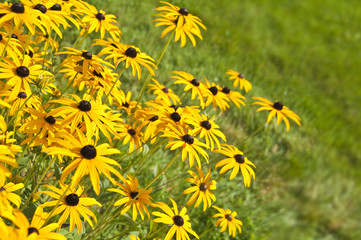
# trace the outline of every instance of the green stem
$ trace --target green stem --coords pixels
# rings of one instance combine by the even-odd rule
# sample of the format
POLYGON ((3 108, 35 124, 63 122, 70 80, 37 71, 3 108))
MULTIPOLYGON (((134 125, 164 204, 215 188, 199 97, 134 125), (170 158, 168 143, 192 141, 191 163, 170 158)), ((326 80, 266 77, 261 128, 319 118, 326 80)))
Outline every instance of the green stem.
POLYGON ((23 157, 25 153, 32 143, 41 132, 42 130, 41 128, 39 131, 31 140, 25 147, 25 148, 22 152, 18 159, 21 159, 23 157))
POLYGON ((253 137, 259 132, 264 129, 265 125, 264 123, 263 125, 256 130, 251 134, 244 139, 243 138, 242 143, 246 142, 247 141, 253 137))
MULTIPOLYGON (((158 66, 166 51, 171 41, 175 31, 173 31, 170 35, 169 39, 168 40, 164 46, 155 63, 156 66, 158 67, 158 66)), ((137 99, 137 106, 139 102, 140 102, 143 95, 150 80, 152 76, 153 75, 149 72, 145 80, 141 89, 141 91, 137 99)))
POLYGON ((28 101, 33 95, 34 94, 34 90, 31 94, 24 102, 18 109, 10 120, 9 123, 13 121, 14 121, 15 118, 17 118, 19 112, 28 101))
POLYGON ((125 70, 126 68, 125 69, 125 64, 124 64, 120 72, 119 73, 118 77, 114 82, 110 90, 106 96, 104 103, 105 104, 107 102, 108 98, 115 86, 118 81, 125 70))
POLYGON ((55 162, 56 158, 54 157, 50 164, 48 166, 43 172, 43 173, 38 181, 37 185, 35 187, 31 193, 29 197, 26 201, 21 209, 21 210, 25 209, 25 208, 29 203, 32 198, 33 195, 41 183, 43 179, 53 163, 55 162))
POLYGON ((11 36, 13 33, 15 27, 15 23, 13 26, 14 27, 12 27, 8 37, 8 39, 6 43, 2 52, 0 61, 2 61, 2 58, 3 60, 6 52, 6 49, 10 41, 11 37, 11 36))
POLYGON ((37 167, 36 167, 38 163, 44 160, 47 156, 46 153, 42 158, 38 157, 36 161, 33 165, 33 166, 30 171, 27 175, 23 182, 24 186, 26 186, 27 181, 31 178, 34 172, 37 167))
POLYGON ((198 236, 199 238, 204 235, 208 233, 216 228, 215 224, 214 226, 213 226, 202 233, 198 236))

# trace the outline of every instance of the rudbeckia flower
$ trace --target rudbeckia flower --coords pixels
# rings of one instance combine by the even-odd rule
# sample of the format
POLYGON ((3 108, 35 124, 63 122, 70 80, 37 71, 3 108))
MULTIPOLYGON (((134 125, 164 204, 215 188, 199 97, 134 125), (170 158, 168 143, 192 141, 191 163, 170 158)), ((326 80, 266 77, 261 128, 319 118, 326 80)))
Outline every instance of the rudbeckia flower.
POLYGON ((161 13, 154 15, 158 18, 153 21, 159 22, 155 26, 167 26, 163 32, 162 31, 161 37, 165 36, 168 33, 175 30, 175 41, 181 40, 181 47, 185 46, 186 42, 186 36, 190 39, 194 47, 196 44, 193 34, 203 40, 199 26, 200 28, 206 29, 201 20, 197 17, 192 14, 185 8, 180 8, 167 2, 161 1, 160 2, 166 5, 155 9, 161 13))
POLYGON ((96 222, 97 222, 96 216, 92 211, 87 208, 87 206, 92 206, 94 205, 103 206, 93 198, 83 197, 82 196, 84 189, 82 186, 78 186, 78 189, 71 187, 67 190, 68 187, 69 186, 59 181, 60 189, 50 185, 43 185, 49 188, 54 192, 48 191, 41 191, 38 193, 44 193, 56 200, 44 202, 46 203, 39 205, 42 207, 54 207, 58 202, 60 198, 64 195, 63 199, 61 200, 59 204, 53 212, 52 216, 62 213, 58 221, 59 229, 68 218, 70 219, 70 232, 72 232, 76 224, 78 231, 80 235, 82 228, 82 223, 80 218, 80 214, 88 223, 93 228, 93 224, 91 218, 96 222))
POLYGON ((132 75, 134 76, 138 73, 138 79, 142 78, 141 77, 141 70, 140 65, 144 66, 154 77, 154 69, 158 68, 154 63, 154 59, 146 54, 140 51, 140 49, 132 45, 127 45, 119 43, 110 46, 112 47, 105 48, 98 54, 108 54, 105 60, 112 58, 114 60, 115 66, 118 66, 120 62, 125 62, 125 67, 126 69, 130 67, 132 68, 132 75))
POLYGON ((207 96, 207 99, 205 105, 207 106, 211 104, 212 103, 215 109, 218 107, 222 110, 220 111, 225 111, 229 106, 228 101, 227 103, 228 98, 227 98, 226 94, 221 91, 222 89, 221 87, 213 83, 214 84, 210 84, 208 80, 206 78, 206 88, 210 91, 204 91, 203 93, 206 98, 207 96))
POLYGON ((208 148, 207 145, 199 141, 198 139, 191 135, 183 128, 178 129, 170 125, 168 130, 166 129, 161 137, 169 137, 169 142, 165 148, 170 148, 170 150, 174 150, 178 148, 182 148, 182 161, 185 161, 186 158, 189 157, 189 164, 191 168, 194 163, 195 158, 199 167, 201 167, 201 163, 198 153, 208 162, 208 155, 203 148, 208 148))
POLYGON ((161 202, 157 202, 154 206, 163 210, 164 213, 160 212, 152 212, 152 214, 158 218, 154 219, 154 222, 159 223, 163 223, 168 225, 172 225, 164 239, 165 240, 171 240, 175 233, 176 235, 176 240, 182 240, 189 239, 188 233, 192 234, 195 238, 200 239, 199 238, 196 232, 192 229, 189 217, 190 216, 186 215, 187 210, 184 206, 179 213, 178 211, 178 207, 176 203, 173 199, 170 199, 174 208, 170 208, 167 204, 161 202))
POLYGON ((231 145, 227 145, 223 144, 221 148, 214 151, 222 154, 228 157, 228 158, 222 160, 217 163, 215 167, 217 168, 223 166, 221 170, 220 169, 220 174, 221 174, 233 168, 232 172, 229 179, 233 179, 237 175, 239 171, 241 171, 243 178, 245 187, 249 187, 251 183, 251 178, 255 179, 255 173, 251 166, 255 168, 256 168, 256 166, 244 156, 243 152, 241 152, 238 148, 231 145))
POLYGON ((178 96, 170 89, 159 83, 157 80, 153 79, 151 80, 155 83, 147 85, 150 87, 148 91, 153 91, 153 94, 158 96, 155 99, 155 101, 162 101, 167 105, 177 104, 180 103, 180 100, 178 96))
POLYGON ((81 21, 87 25, 86 30, 88 34, 94 31, 99 32, 100 30, 101 38, 103 39, 105 35, 106 31, 107 32, 115 39, 119 40, 121 35, 121 31, 117 26, 118 24, 115 16, 111 14, 107 14, 102 10, 98 11, 95 6, 89 4, 85 2, 83 3, 85 4, 87 9, 81 10, 79 11, 85 14, 81 21))
POLYGON ((198 114, 194 116, 194 120, 190 123, 195 127, 193 128, 195 129, 191 130, 191 134, 195 135, 199 134, 200 138, 205 138, 206 142, 206 144, 212 151, 214 148, 214 141, 219 148, 220 148, 220 142, 218 138, 219 138, 226 142, 226 138, 224 134, 219 130, 219 126, 212 120, 207 117, 207 116, 203 114, 201 115, 198 114))
POLYGON ((138 211, 143 221, 145 212, 149 218, 149 212, 146 205, 152 205, 150 193, 153 191, 150 189, 146 190, 142 188, 138 188, 138 178, 131 176, 127 176, 128 180, 123 177, 121 179, 123 184, 117 182, 116 185, 122 189, 109 188, 108 191, 117 192, 124 196, 124 197, 115 202, 114 205, 115 206, 125 205, 124 206, 120 213, 122 215, 126 213, 132 206, 132 218, 134 222, 137 217, 138 211))
POLYGON ((13 211, 16 218, 14 224, 20 229, 14 229, 12 233, 13 234, 11 239, 15 239, 17 240, 24 239, 29 240, 42 239, 65 240, 67 239, 59 233, 52 232, 58 227, 58 223, 51 223, 45 226, 44 225, 49 215, 48 213, 44 212, 42 207, 37 207, 30 223, 27 218, 23 213, 18 210, 13 211))
POLYGON ((76 129, 79 123, 83 122, 85 123, 87 132, 92 132, 92 123, 94 123, 107 138, 111 142, 111 138, 109 132, 115 133, 114 124, 109 120, 109 116, 106 112, 106 110, 109 110, 109 107, 98 102, 93 100, 90 95, 84 94, 82 99, 76 95, 71 95, 75 100, 63 98, 56 100, 50 101, 54 103, 58 103, 66 105, 54 109, 50 111, 49 115, 56 117, 60 116, 64 118, 60 123, 62 127, 66 126, 70 126, 72 133, 76 129))
POLYGON ((57 146, 45 148, 41 151, 47 153, 50 155, 57 155, 75 157, 75 158, 63 171, 60 180, 63 182, 70 173, 75 170, 71 183, 71 187, 75 187, 85 175, 89 175, 93 187, 96 194, 99 195, 100 191, 99 178, 99 173, 103 173, 110 181, 115 182, 110 173, 112 173, 120 178, 121 174, 117 170, 109 165, 121 166, 114 160, 106 157, 104 155, 117 154, 121 152, 119 150, 109 147, 109 144, 105 143, 97 146, 97 142, 92 139, 92 136, 85 137, 80 130, 76 129, 76 138, 71 134, 64 134, 64 140, 60 139, 56 142, 60 147, 57 146))
POLYGON ((215 196, 211 191, 216 189, 216 181, 214 180, 210 181, 211 175, 211 169, 209 168, 206 175, 205 175, 200 167, 196 166, 197 171, 198 175, 192 171, 188 169, 188 173, 193 177, 185 179, 193 185, 187 189, 182 193, 185 194, 193 193, 192 195, 187 202, 187 207, 195 202, 194 208, 198 207, 203 201, 203 211, 204 211, 209 207, 211 206, 212 202, 213 201, 211 200, 216 201, 216 197, 215 196))
POLYGON ((19 50, 21 47, 21 46, 18 40, 14 38, 12 38, 9 36, 7 37, 5 33, 4 32, 0 32, 0 52, 1 56, 3 55, 4 51, 5 51, 7 55, 13 59, 18 57, 18 56, 22 55, 19 50), (10 37, 10 40, 9 38, 10 37))
POLYGON ((0 96, 5 96, 5 97, 4 101, 12 105, 9 114, 11 116, 13 116, 16 112, 18 116, 15 120, 16 123, 22 116, 23 118, 23 108, 27 107, 31 108, 36 109, 41 105, 41 99, 37 96, 33 94, 31 94, 31 92, 28 94, 25 93, 25 90, 21 89, 20 88, 20 92, 18 94, 15 99, 10 100, 10 96, 12 95, 12 91, 8 90, 0 91, 0 96))
POLYGON ((250 91, 252 89, 252 85, 249 81, 245 79, 244 75, 233 70, 229 70, 228 69, 227 74, 230 75, 229 80, 233 80, 233 87, 237 87, 239 85, 241 90, 244 89, 246 93, 250 91))
POLYGON ((245 106, 243 99, 245 99, 245 97, 240 93, 239 92, 230 90, 228 87, 223 87, 221 91, 223 93, 227 96, 227 100, 228 99, 231 101, 239 108, 241 107, 241 105, 245 106))
POLYGON ((137 101, 131 101, 131 95, 132 95, 130 91, 128 92, 127 92, 126 96, 121 96, 115 97, 116 101, 117 99, 118 109, 122 109, 125 110, 128 115, 130 115, 132 114, 132 110, 138 105, 139 106, 137 103, 137 101))
POLYGON ((178 75, 172 76, 170 77, 172 78, 178 79, 173 83, 178 84, 184 84, 186 85, 184 89, 185 92, 191 90, 191 98, 192 100, 196 98, 197 96, 200 101, 200 105, 203 109, 205 106, 204 96, 203 92, 205 92, 209 91, 202 82, 201 82, 193 76, 193 75, 186 72, 180 71, 173 71, 171 72, 178 75))
POLYGON ((42 66, 40 65, 30 65, 30 56, 25 55, 23 59, 16 58, 12 60, 4 58, 2 63, 0 61, 0 79, 6 79, 5 91, 11 89, 11 93, 9 96, 9 102, 15 99, 23 88, 25 92, 29 97, 31 93, 30 83, 31 85, 41 72, 42 66))
POLYGON ((21 200, 20 196, 14 193, 13 192, 20 189, 24 187, 24 184, 22 183, 14 184, 16 183, 10 182, 6 184, 5 183, 6 178, 4 176, 0 176, 0 204, 3 206, 9 206, 11 201, 15 206, 19 208, 21 203, 21 200))
POLYGON ((115 138, 123 139, 123 145, 125 145, 129 142, 129 153, 134 151, 136 148, 140 147, 143 141, 142 136, 144 135, 143 134, 140 127, 133 124, 124 124, 120 123, 119 126, 117 130, 118 134, 115 138))
POLYGON ((268 116, 267 122, 271 121, 273 117, 277 115, 277 126, 282 120, 285 122, 287 130, 288 131, 290 127, 290 124, 288 118, 289 118, 296 122, 299 126, 301 125, 300 121, 301 121, 300 117, 292 111, 287 107, 282 104, 282 103, 277 101, 273 103, 270 101, 262 97, 253 97, 253 99, 259 100, 251 104, 254 105, 260 105, 261 107, 257 109, 257 113, 259 111, 265 110, 269 110, 270 112, 268 116))
POLYGON ((237 213, 237 212, 229 210, 230 209, 224 209, 214 206, 212 207, 216 209, 220 212, 212 216, 215 218, 215 217, 219 217, 219 218, 216 223, 216 226, 221 226, 221 228, 220 232, 224 232, 228 227, 229 235, 235 237, 238 228, 239 233, 241 233, 241 227, 243 224, 240 220, 236 219, 237 213))
POLYGON ((44 23, 42 23, 38 17, 40 16, 40 12, 37 10, 31 8, 21 3, 10 3, 6 2, 0 4, 0 14, 3 15, 0 19, 0 26, 2 26, 9 21, 13 20, 14 25, 19 29, 21 28, 24 23, 25 25, 32 35, 36 34, 35 33, 35 27, 37 27, 43 31, 44 33, 45 31, 43 27, 44 23))

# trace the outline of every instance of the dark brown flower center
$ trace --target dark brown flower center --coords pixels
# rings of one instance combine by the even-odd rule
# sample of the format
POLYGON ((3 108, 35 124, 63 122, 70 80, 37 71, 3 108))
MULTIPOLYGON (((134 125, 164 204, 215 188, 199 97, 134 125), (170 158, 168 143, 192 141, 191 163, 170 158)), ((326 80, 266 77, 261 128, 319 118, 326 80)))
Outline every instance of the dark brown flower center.
POLYGON ((273 105, 273 109, 274 108, 278 110, 282 110, 283 108, 283 104, 280 102, 276 101, 273 105))
POLYGON ((62 10, 61 5, 57 4, 54 4, 50 9, 50 10, 57 11, 61 11, 62 10))
POLYGON ((114 48, 118 48, 118 46, 113 43, 110 45, 114 47, 114 48))
POLYGON ((43 13, 44 15, 47 11, 47 8, 43 5, 42 4, 38 4, 33 8, 36 9, 43 13))
POLYGON ((178 12, 182 15, 187 16, 189 13, 189 11, 185 8, 181 8, 178 12))
POLYGON ((211 123, 208 121, 202 121, 201 124, 201 126, 207 130, 210 130, 211 128, 211 123))
POLYGON ((134 136, 136 133, 134 129, 129 129, 127 132, 132 136, 134 136))
POLYGON ((79 196, 77 194, 73 193, 68 195, 67 195, 65 199, 66 204, 69 206, 74 206, 78 205, 79 201, 79 196))
POLYGON ((92 54, 89 52, 84 52, 82 53, 82 57, 84 57, 84 58, 89 60, 92 59, 92 54))
POLYGON ((149 119, 149 121, 154 122, 160 118, 156 115, 154 116, 153 117, 149 119))
POLYGON ((233 217, 231 214, 226 214, 225 217, 228 221, 232 221, 233 217))
POLYGON ((55 124, 56 121, 54 117, 50 115, 51 116, 49 116, 45 118, 46 122, 52 125, 55 124))
POLYGON ((201 183, 199 187, 199 188, 201 191, 205 191, 209 188, 208 187, 206 183, 201 183))
POLYGON ((39 232, 38 229, 37 229, 33 227, 29 227, 28 230, 28 236, 33 233, 37 233, 39 236, 39 232))
POLYGON ((132 48, 133 47, 129 47, 125 52, 125 54, 127 57, 134 58, 137 56, 137 53, 136 49, 132 48))
POLYGON ((130 195, 132 199, 136 198, 138 196, 138 192, 131 192, 130 195))
POLYGON ((83 147, 80 152, 81 152, 81 154, 84 158, 89 159, 93 159, 97 156, 97 152, 96 148, 92 145, 87 145, 83 147))
POLYGON ((238 76, 240 78, 244 78, 244 76, 241 72, 238 76))
POLYGON ((218 91, 217 87, 214 86, 208 89, 213 93, 211 94, 215 95, 219 92, 218 91))
POLYGON ((184 142, 185 142, 191 145, 192 144, 194 143, 194 139, 191 135, 187 134, 182 137, 184 142))
POLYGON ((105 20, 105 16, 101 13, 97 13, 96 16, 96 18, 100 21, 105 20))
POLYGON ((20 77, 25 77, 29 76, 30 72, 28 68, 24 66, 19 66, 16 70, 16 74, 20 77))
POLYGON ((200 83, 197 79, 193 79, 191 82, 191 84, 197 87, 201 84, 200 83))
POLYGON ((30 50, 29 51, 25 53, 29 56, 31 57, 29 58, 33 58, 34 53, 30 50))
POLYGON ((95 70, 94 69, 93 74, 98 77, 103 79, 103 77, 101 73, 99 73, 95 70))
POLYGON ((169 106, 174 109, 176 112, 177 110, 179 107, 180 106, 173 105, 169 106))
POLYGON ((172 120, 176 122, 179 122, 181 118, 180 114, 176 112, 173 112, 171 115, 172 120))
POLYGON ((0 192, 7 190, 3 187, 1 187, 0 190, 0 192))
POLYGON ((245 162, 244 155, 238 154, 237 153, 234 157, 237 163, 242 164, 245 162))
POLYGON ((165 87, 165 88, 162 89, 163 92, 167 94, 169 93, 169 89, 165 87))
POLYGON ((3 37, 1 33, 0 35, 0 41, 4 40, 3 39, 3 37))
POLYGON ((180 227, 184 225, 184 220, 181 216, 177 215, 176 214, 173 218, 173 220, 174 224, 180 227))
POLYGON ((222 90, 223 93, 228 94, 230 93, 230 89, 228 87, 224 87, 222 90))
POLYGON ((18 36, 16 34, 12 34, 11 37, 11 38, 18 39, 18 36))
POLYGON ((123 103, 122 102, 122 106, 126 108, 129 108, 129 103, 127 102, 123 103))
POLYGON ((24 13, 25 11, 24 5, 20 3, 14 3, 11 7, 11 11, 15 13, 24 13))
POLYGON ((27 96, 25 92, 19 92, 18 97, 19 98, 23 99, 27 98, 27 96))
POLYGON ((89 101, 83 100, 81 101, 80 101, 78 105, 78 109, 84 112, 90 111, 91 109, 91 103, 89 101))

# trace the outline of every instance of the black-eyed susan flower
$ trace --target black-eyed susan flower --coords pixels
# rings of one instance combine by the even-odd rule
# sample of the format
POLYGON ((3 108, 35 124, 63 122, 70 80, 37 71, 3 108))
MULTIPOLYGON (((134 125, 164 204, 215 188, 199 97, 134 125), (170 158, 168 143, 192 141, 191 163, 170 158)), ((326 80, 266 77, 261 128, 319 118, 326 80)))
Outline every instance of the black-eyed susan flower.
POLYGON ((118 133, 116 137, 117 138, 123 139, 123 145, 125 145, 129 143, 129 152, 133 152, 136 148, 140 147, 143 141, 142 136, 144 135, 143 134, 140 127, 135 125, 136 124, 125 124, 119 123, 118 127, 116 129, 118 133))
POLYGON ((9 206, 11 202, 12 203, 17 207, 19 208, 21 203, 21 200, 20 196, 13 192, 25 187, 23 183, 14 184, 16 183, 10 182, 5 184, 5 180, 6 180, 4 176, 0 176, 0 201, 1 205, 4 205, 9 206))
POLYGON ((20 50, 21 46, 20 42, 16 39, 9 36, 4 32, 0 31, 0 54, 6 53, 7 55, 13 59, 16 58, 21 55, 20 50))
POLYGON ((157 101, 162 101, 167 105, 177 104, 180 103, 180 99, 179 98, 171 89, 166 87, 158 82, 157 80, 153 79, 151 80, 155 83, 153 84, 149 84, 149 91, 153 91, 153 94, 158 96, 154 99, 157 101))
POLYGON ((111 142, 111 138, 109 132, 115 133, 114 123, 110 121, 109 116, 106 112, 106 110, 110 110, 108 106, 104 105, 100 102, 93 100, 90 95, 84 94, 82 99, 76 95, 71 95, 75 100, 64 98, 59 99, 51 101, 52 102, 66 105, 54 109, 50 111, 49 115, 52 115, 54 117, 60 117, 58 116, 65 118, 60 122, 61 126, 70 126, 72 133, 76 129, 79 123, 84 122, 88 133, 92 131, 93 122, 107 138, 111 142))
POLYGON ((194 128, 191 132, 192 135, 197 135, 198 133, 200 138, 205 138, 206 142, 206 144, 212 151, 214 148, 215 142, 219 149, 220 147, 220 142, 218 138, 222 139, 225 143, 226 142, 226 138, 224 134, 219 130, 219 126, 212 120, 207 116, 203 114, 202 115, 196 114, 198 115, 194 115, 194 119, 190 121, 194 128))
POLYGON ((236 219, 237 213, 238 212, 234 211, 233 212, 229 209, 223 209, 216 206, 212 207, 216 209, 220 212, 212 216, 215 217, 219 217, 219 218, 216 223, 216 226, 220 226, 221 228, 220 232, 223 232, 228 228, 229 235, 235 237, 238 228, 239 233, 241 233, 241 227, 243 224, 240 220, 236 219))
POLYGON ((27 107, 31 108, 36 109, 40 106, 41 98, 33 94, 28 94, 22 89, 21 88, 16 98, 11 100, 10 97, 12 94, 12 90, 8 90, 0 91, 0 96, 5 96, 5 102, 11 104, 11 108, 9 114, 11 116, 15 115, 17 112, 17 116, 18 115, 14 122, 18 122, 18 121, 23 115, 23 108, 27 107))
POLYGON ((233 169, 231 174, 229 179, 233 179, 237 175, 239 171, 241 171, 243 178, 245 187, 249 187, 251 183, 251 178, 255 179, 255 173, 251 166, 255 168, 257 167, 250 161, 248 159, 237 147, 230 145, 223 144, 221 148, 214 151, 218 152, 228 157, 228 158, 222 160, 217 163, 215 167, 217 168, 223 166, 221 170, 220 169, 220 174, 222 174, 227 171, 231 169, 233 169))
POLYGON ((241 90, 244 89, 246 93, 250 91, 252 88, 252 84, 247 80, 245 78, 243 74, 235 71, 233 70, 229 70, 228 69, 227 74, 230 75, 229 80, 233 80, 233 87, 237 87, 239 85, 241 90))
POLYGON ((109 54, 105 59, 112 59, 117 67, 121 62, 125 62, 125 67, 126 69, 130 67, 132 68, 132 74, 134 77, 137 73, 139 80, 141 77, 141 70, 140 65, 144 66, 154 77, 154 71, 157 67, 154 63, 154 59, 143 52, 140 51, 140 49, 133 45, 128 45, 119 43, 116 45, 111 45, 111 47, 105 48, 98 54, 109 54))
POLYGON ((175 84, 184 84, 186 85, 184 89, 185 92, 191 90, 191 98, 192 100, 196 98, 197 97, 200 101, 200 105, 203 109, 205 106, 204 96, 203 92, 205 92, 209 91, 202 82, 201 82, 193 76, 193 75, 186 72, 180 71, 173 71, 171 72, 178 75, 172 76, 170 77, 176 79, 175 84))
POLYGON ((119 96, 114 96, 116 100, 118 105, 118 109, 122 109, 125 110, 128 115, 130 115, 132 114, 132 110, 138 106, 137 101, 132 101, 131 98, 132 95, 130 91, 124 96, 118 95, 119 96))
POLYGON ((51 223, 45 226, 44 225, 49 215, 48 213, 44 212, 42 207, 37 207, 30 223, 27 218, 23 213, 18 210, 14 211, 15 218, 14 224, 20 229, 13 229, 12 238, 17 240, 24 239, 28 240, 43 239, 66 240, 64 236, 59 233, 52 232, 58 227, 58 223, 51 223))
POLYGON ((88 222, 91 227, 94 227, 91 218, 93 218, 94 222, 98 222, 97 221, 95 214, 90 210, 86 207, 95 205, 102 206, 96 199, 82 196, 84 189, 85 188, 79 185, 78 188, 73 187, 67 188, 69 186, 59 181, 60 187, 61 188, 57 188, 51 185, 43 185, 53 191, 41 191, 38 193, 44 193, 56 200, 47 201, 39 206, 44 207, 53 207, 57 205, 51 216, 55 216, 62 213, 58 221, 59 229, 68 218, 70 219, 70 232, 72 232, 76 224, 78 231, 80 235, 82 228, 82 223, 80 215, 88 222), (64 194, 64 196, 58 205, 57 204, 59 200, 64 194))
POLYGON ((168 129, 165 130, 162 137, 169 137, 169 142, 165 148, 170 148, 170 150, 174 150, 178 148, 182 148, 182 161, 185 161, 188 155, 190 168, 194 163, 195 158, 200 168, 201 166, 201 162, 199 154, 208 162, 209 157, 207 153, 203 148, 208 148, 207 145, 200 141, 189 133, 186 129, 182 128, 177 129, 176 127, 169 125, 168 129))
POLYGON ((0 4, 0 13, 2 16, 0 19, 0 26, 2 26, 6 23, 10 21, 16 26, 16 28, 20 29, 23 25, 24 24, 31 33, 31 34, 35 34, 35 27, 37 27, 43 31, 44 33, 44 29, 43 27, 44 23, 39 20, 38 17, 40 14, 39 10, 33 9, 21 3, 10 3, 6 2, 0 4))
POLYGON ((145 213, 149 216, 149 212, 146 205, 152 205, 150 193, 152 192, 152 189, 145 190, 144 188, 138 188, 138 178, 128 175, 126 180, 123 176, 121 179, 123 183, 116 183, 121 189, 110 188, 108 191, 117 192, 124 196, 113 204, 116 206, 125 205, 119 214, 125 214, 132 206, 132 218, 134 222, 137 217, 138 211, 143 221, 145 213))
POLYGON ((241 105, 245 106, 245 102, 244 101, 245 97, 239 92, 230 90, 228 87, 223 87, 221 91, 227 96, 227 99, 231 101, 239 108, 241 107, 241 105))
MULTIPOLYGON (((115 148, 110 148, 108 143, 97 145, 97 141, 92 139, 92 135, 85 136, 80 130, 76 129, 76 138, 71 134, 64 134, 64 140, 60 139, 56 142, 59 146, 44 148, 42 151, 52 155, 57 155, 73 157, 75 158, 63 171, 60 180, 63 182, 70 173, 75 170, 71 183, 71 187, 75 187, 85 175, 89 175, 93 187, 96 194, 99 195, 100 191, 99 178, 99 173, 104 174, 110 181, 115 182, 111 175, 111 173, 120 178, 121 174, 114 168, 109 165, 114 165, 120 167, 119 163, 110 158, 104 157, 106 155, 117 154, 121 152, 115 148)), ((90 131, 88 134, 92 133, 94 131, 90 131)))
POLYGON ((30 56, 25 55, 23 59, 16 58, 12 60, 3 58, 3 62, 0 62, 0 79, 7 79, 5 87, 5 91, 11 89, 11 93, 9 96, 9 102, 15 99, 23 88, 26 94, 30 96, 31 94, 31 90, 30 86, 33 82, 38 76, 41 72, 42 66, 40 65, 30 65, 30 56))
POLYGON ((273 103, 270 101, 262 97, 253 97, 253 99, 259 100, 251 104, 254 105, 260 105, 261 107, 257 109, 257 113, 259 111, 267 110, 270 111, 269 116, 268 114, 267 122, 271 121, 273 117, 277 116, 277 125, 283 120, 285 123, 288 132, 290 125, 288 118, 292 119, 294 121, 300 126, 301 124, 300 122, 301 120, 299 116, 281 103, 277 101, 273 103))
POLYGON ((215 109, 218 107, 222 110, 220 111, 225 111, 229 106, 228 101, 227 103, 228 98, 227 98, 226 94, 221 91, 222 89, 220 86, 214 83, 212 85, 206 78, 206 88, 210 91, 207 91, 203 92, 204 96, 208 98, 207 99, 205 105, 207 106, 211 104, 213 104, 213 105, 215 109))
POLYGON ((183 193, 184 194, 188 194, 193 193, 192 195, 187 202, 187 207, 195 202, 196 202, 194 206, 194 207, 198 207, 203 201, 203 211, 204 211, 209 207, 211 206, 212 202, 213 201, 211 200, 216 201, 216 197, 215 196, 211 191, 216 189, 216 181, 214 180, 210 180, 211 176, 211 169, 209 168, 206 175, 205 175, 200 167, 196 166, 197 171, 198 175, 194 172, 188 169, 188 173, 193 177, 185 179, 192 184, 192 186, 186 189, 183 193))
POLYGON ((175 233, 177 240, 182 240, 189 239, 188 233, 192 234, 195 238, 200 239, 199 238, 196 232, 192 229, 189 217, 190 216, 186 215, 187 210, 184 206, 179 213, 178 211, 178 207, 176 203, 173 199, 170 199, 172 203, 173 207, 171 209, 166 203, 158 202, 154 205, 162 210, 165 213, 159 212, 152 212, 152 214, 158 218, 154 219, 154 222, 159 223, 163 223, 168 225, 172 225, 164 239, 165 240, 171 240, 175 233))
POLYGON ((193 34, 203 40, 199 26, 200 28, 206 29, 201 20, 197 17, 192 14, 185 8, 181 8, 177 6, 171 4, 167 2, 161 1, 166 6, 162 6, 155 9, 161 13, 155 14, 155 16, 160 18, 153 20, 157 22, 156 26, 168 26, 162 31, 161 37, 165 36, 168 33, 175 30, 175 41, 181 40, 181 47, 185 46, 186 42, 186 36, 190 39, 194 47, 196 44, 193 34))
POLYGON ((103 39, 105 35, 106 31, 107 32, 115 39, 119 40, 122 33, 121 32, 117 25, 118 25, 117 21, 115 16, 111 14, 107 14, 102 10, 98 11, 95 6, 92 5, 85 2, 84 3, 87 9, 81 10, 79 11, 84 13, 85 15, 82 19, 82 23, 86 23, 86 29, 87 33, 90 33, 94 31, 96 32, 100 32, 101 38, 103 39))

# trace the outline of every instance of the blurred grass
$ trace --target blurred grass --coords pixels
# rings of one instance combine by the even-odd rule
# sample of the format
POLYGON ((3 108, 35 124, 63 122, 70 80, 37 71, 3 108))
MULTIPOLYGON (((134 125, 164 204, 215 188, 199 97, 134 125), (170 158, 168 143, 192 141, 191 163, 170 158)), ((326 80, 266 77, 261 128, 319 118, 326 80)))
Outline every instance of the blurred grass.
MULTIPOLYGON (((361 18, 359 11, 361 3, 355 0, 345 1, 330 0, 317 2, 312 0, 296 1, 281 0, 277 1, 258 0, 230 1, 215 0, 211 1, 200 0, 172 1, 203 19, 208 30, 203 32, 204 40, 198 41, 195 49, 189 44, 181 49, 178 43, 172 43, 159 66, 157 80, 172 87, 169 77, 172 70, 187 71, 201 78, 205 76, 212 81, 230 85, 225 74, 227 69, 242 71, 255 87, 247 96, 248 106, 240 111, 234 108, 217 119, 226 133, 230 143, 239 146, 257 166, 255 184, 249 189, 245 189, 239 177, 230 183, 218 182, 217 206, 234 208, 244 223, 241 239, 359 239, 360 234, 361 178, 361 161, 359 151, 361 132, 359 125, 361 102, 361 69, 361 31, 359 25, 361 18), (303 126, 299 129, 294 123, 288 133, 283 125, 276 128, 271 124, 247 142, 243 140, 266 121, 266 113, 255 113, 255 107, 250 106, 250 96, 261 96, 282 102, 301 116, 303 126), (223 191, 226 187, 233 190, 231 194, 224 195, 223 191)), ((99 8, 117 16, 123 33, 122 43, 133 44, 155 58, 167 39, 158 39, 162 30, 152 24, 154 8, 159 5, 157 1, 122 1, 98 0, 93 3, 99 8)), ((191 209, 190 213, 199 233, 205 231, 212 223, 210 218, 197 219, 201 213, 201 209, 191 209)), ((227 235, 209 234, 202 239, 226 239, 227 235)), ((165 184, 177 172, 171 173, 162 180, 165 184)), ((184 179, 177 182, 184 185, 184 179)))

